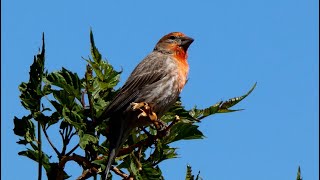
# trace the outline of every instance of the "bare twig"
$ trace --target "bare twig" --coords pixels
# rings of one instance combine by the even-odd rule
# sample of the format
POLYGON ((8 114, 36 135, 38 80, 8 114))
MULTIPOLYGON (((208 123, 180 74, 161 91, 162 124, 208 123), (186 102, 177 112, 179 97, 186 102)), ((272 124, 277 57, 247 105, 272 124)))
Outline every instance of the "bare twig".
POLYGON ((42 127, 43 131, 46 138, 50 145, 58 156, 59 158, 61 156, 60 152, 59 152, 55 146, 54 146, 49 137, 43 125, 42 127))
POLYGON ((66 156, 68 156, 74 152, 79 146, 79 144, 78 144, 73 148, 67 153, 66 152, 66 156))
POLYGON ((75 154, 71 155, 73 156, 64 156, 62 157, 60 162, 59 163, 59 167, 62 168, 64 167, 67 162, 72 160, 76 162, 80 165, 86 169, 89 168, 94 167, 92 163, 89 160, 82 156, 75 154))
POLYGON ((134 180, 133 177, 131 177, 128 175, 124 173, 124 172, 117 168, 113 166, 112 165, 111 169, 114 173, 115 171, 115 174, 119 175, 121 177, 126 180, 134 180))
MULTIPOLYGON (((67 147, 66 141, 65 137, 66 139, 65 135, 64 135, 66 130, 64 128, 62 133, 60 130, 59 132, 62 138, 63 144, 61 155, 62 156, 64 156, 66 151, 66 145, 67 147)), ((68 129, 68 126, 67 127, 68 129)))
POLYGON ((174 120, 172 122, 165 130, 167 133, 169 131, 172 126, 180 120, 180 117, 177 115, 176 115, 174 120))
POLYGON ((38 152, 39 150, 38 156, 39 160, 38 173, 38 180, 41 180, 42 178, 42 145, 41 134, 41 130, 40 126, 41 126, 39 119, 38 121, 38 143, 39 141, 38 146, 38 152))

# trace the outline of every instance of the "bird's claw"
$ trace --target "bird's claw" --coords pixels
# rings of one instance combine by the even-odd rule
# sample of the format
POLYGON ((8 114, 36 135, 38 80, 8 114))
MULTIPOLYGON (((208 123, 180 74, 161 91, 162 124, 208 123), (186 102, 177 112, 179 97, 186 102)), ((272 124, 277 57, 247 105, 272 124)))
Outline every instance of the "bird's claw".
POLYGON ((132 102, 131 105, 131 107, 133 111, 140 110, 141 112, 142 113, 138 114, 138 118, 143 117, 149 117, 152 122, 154 120, 157 119, 157 117, 155 113, 151 111, 151 108, 149 104, 145 102, 142 102, 138 103, 132 102))
POLYGON ((155 112, 152 111, 152 107, 147 103, 146 102, 142 102, 136 103, 137 102, 132 102, 131 105, 131 107, 133 111, 140 110, 141 112, 142 113, 138 114, 138 119, 142 118, 143 117, 148 117, 147 119, 153 124, 155 125, 156 129, 161 131, 162 130, 166 128, 166 127, 165 123, 158 119, 158 118, 155 112))
POLYGON ((129 105, 131 105, 132 110, 135 110, 133 111, 140 109, 138 110, 142 110, 141 107, 145 107, 145 109, 147 105, 149 107, 147 103, 143 102, 137 103, 133 102, 129 105))

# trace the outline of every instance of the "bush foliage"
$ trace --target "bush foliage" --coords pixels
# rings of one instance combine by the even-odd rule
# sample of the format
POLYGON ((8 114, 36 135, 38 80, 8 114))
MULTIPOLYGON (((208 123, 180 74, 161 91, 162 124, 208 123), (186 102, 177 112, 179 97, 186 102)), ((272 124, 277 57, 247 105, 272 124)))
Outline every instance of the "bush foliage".
MULTIPOLYGON (((28 82, 23 82, 19 85, 21 105, 31 113, 20 118, 14 116, 14 133, 21 138, 17 143, 26 147, 24 151, 18 152, 19 155, 28 157, 39 164, 38 175, 41 180, 41 169, 44 168, 49 179, 66 179, 70 177, 64 169, 69 161, 76 161, 83 170, 76 179, 98 178, 104 170, 108 152, 108 142, 106 136, 108 129, 107 123, 99 120, 102 113, 117 92, 116 88, 121 72, 114 69, 102 56, 95 45, 92 32, 90 32, 91 52, 91 58, 84 59, 88 62, 84 78, 64 68, 58 71, 52 72, 45 71, 45 43, 43 34, 43 44, 40 52, 35 57, 30 69, 30 77, 28 82), (51 140, 47 130, 53 126, 59 126, 59 132, 61 136, 62 147, 58 147, 51 140), (58 162, 53 162, 50 155, 42 150, 42 135, 56 154, 58 162), (70 140, 78 136, 79 142, 71 147, 70 140), (74 153, 80 149, 82 153, 74 153)), ((195 107, 191 109, 185 109, 180 100, 160 119, 168 124, 164 133, 157 132, 153 126, 138 129, 133 132, 121 150, 112 169, 113 174, 126 178, 158 180, 164 178, 158 164, 165 160, 177 157, 176 148, 170 145, 174 142, 183 140, 200 139, 204 137, 202 132, 198 128, 198 123, 203 119, 217 113, 230 113, 238 110, 229 109, 244 99, 252 92, 256 85, 256 83, 245 95, 216 103, 209 107, 202 109, 195 107)), ((187 165, 186 180, 201 179, 198 173, 195 177, 192 173, 191 166, 187 165)), ((110 173, 109 179, 113 178, 110 173)))

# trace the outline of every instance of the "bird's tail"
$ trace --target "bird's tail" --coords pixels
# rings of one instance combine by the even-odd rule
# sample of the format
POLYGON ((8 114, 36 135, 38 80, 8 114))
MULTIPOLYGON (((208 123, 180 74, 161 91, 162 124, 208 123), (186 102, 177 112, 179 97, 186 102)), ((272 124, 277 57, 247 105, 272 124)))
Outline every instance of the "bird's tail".
POLYGON ((107 163, 104 175, 105 180, 106 180, 110 171, 111 166, 115 159, 121 147, 124 143, 128 137, 131 131, 131 128, 125 127, 127 126, 123 123, 118 123, 117 126, 113 126, 115 131, 111 133, 111 137, 109 142, 110 144, 109 151, 109 155, 107 161, 107 163), (120 128, 119 126, 120 124, 120 128))
POLYGON ((114 149, 110 149, 109 156, 108 155, 107 165, 105 171, 104 180, 107 180, 108 175, 112 164, 116 156, 116 149, 112 148, 114 149))

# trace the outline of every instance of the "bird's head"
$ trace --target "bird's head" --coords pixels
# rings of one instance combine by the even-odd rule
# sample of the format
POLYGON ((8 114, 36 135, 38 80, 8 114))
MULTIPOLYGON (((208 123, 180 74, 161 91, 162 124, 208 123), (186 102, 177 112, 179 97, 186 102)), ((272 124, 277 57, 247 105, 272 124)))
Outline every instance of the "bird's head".
POLYGON ((189 47, 194 40, 194 39, 187 36, 180 32, 173 32, 164 36, 159 40, 154 49, 155 51, 159 51, 161 52, 170 54, 175 53, 181 53, 186 54, 187 51, 189 47))

